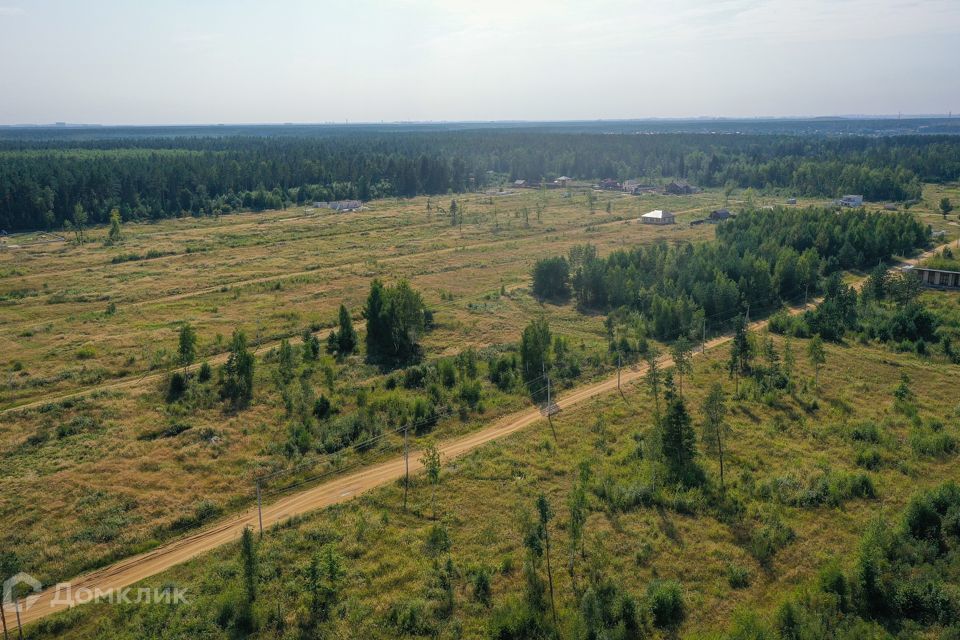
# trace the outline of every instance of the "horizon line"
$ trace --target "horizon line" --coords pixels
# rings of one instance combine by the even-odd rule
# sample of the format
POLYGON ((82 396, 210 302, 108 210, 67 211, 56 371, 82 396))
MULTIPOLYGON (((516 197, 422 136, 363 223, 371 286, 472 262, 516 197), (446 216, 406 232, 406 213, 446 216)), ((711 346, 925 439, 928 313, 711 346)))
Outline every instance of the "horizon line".
POLYGON ((527 119, 471 119, 399 120, 317 121, 203 122, 159 123, 91 123, 60 121, 44 123, 0 123, 0 128, 77 128, 196 127, 261 126, 357 126, 472 124, 551 124, 656 122, 709 122, 851 120, 952 119, 952 112, 947 113, 873 114, 794 115, 772 116, 661 116, 614 118, 527 119))

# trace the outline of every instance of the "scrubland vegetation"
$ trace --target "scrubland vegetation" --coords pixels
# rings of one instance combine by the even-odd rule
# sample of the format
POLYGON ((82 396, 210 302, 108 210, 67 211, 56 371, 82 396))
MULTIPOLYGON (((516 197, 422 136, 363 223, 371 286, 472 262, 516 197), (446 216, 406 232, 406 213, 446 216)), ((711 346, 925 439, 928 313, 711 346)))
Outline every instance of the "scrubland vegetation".
MULTIPOLYGON (((261 489, 266 502, 363 465, 399 455, 410 438, 425 472, 328 509, 295 518, 149 579, 151 586, 188 586, 189 603, 160 607, 90 605, 50 617, 29 631, 35 637, 385 638, 930 637, 960 633, 960 603, 954 565, 960 495, 955 467, 960 408, 952 391, 960 346, 960 300, 955 293, 925 291, 890 265, 958 235, 941 202, 957 192, 947 181, 959 172, 953 138, 843 140, 689 136, 545 136, 536 155, 514 145, 525 132, 340 140, 172 139, 163 153, 145 153, 156 140, 80 143, 70 150, 32 141, 0 153, 0 181, 21 205, 11 227, 70 224, 65 239, 34 233, 0 256, 0 325, 5 351, 0 440, 6 499, 0 508, 3 571, 26 570, 50 585, 209 525, 251 505, 261 489), (436 445, 594 380, 617 375, 618 366, 644 372, 640 378, 451 461, 436 445), (575 186, 510 190, 509 178, 563 174, 593 178, 602 175, 692 178, 708 189, 688 196, 630 195, 575 186), (836 209, 829 201, 844 190, 901 202, 902 211, 836 209), (363 211, 341 215, 308 205, 318 198, 416 196, 368 202, 363 211), (637 216, 652 208, 672 208, 680 224, 663 228, 637 224, 637 216), (691 224, 721 205, 736 209, 736 217, 718 224, 691 224), (51 171, 65 177, 56 193, 42 190, 51 171), (786 189, 803 196, 798 206, 778 206, 786 189), (109 196, 92 176, 114 172, 109 196), (88 189, 78 198, 72 178, 89 174, 88 189), (721 336, 731 338, 699 355, 701 345, 721 336)), ((952 260, 946 248, 930 261, 952 260)))

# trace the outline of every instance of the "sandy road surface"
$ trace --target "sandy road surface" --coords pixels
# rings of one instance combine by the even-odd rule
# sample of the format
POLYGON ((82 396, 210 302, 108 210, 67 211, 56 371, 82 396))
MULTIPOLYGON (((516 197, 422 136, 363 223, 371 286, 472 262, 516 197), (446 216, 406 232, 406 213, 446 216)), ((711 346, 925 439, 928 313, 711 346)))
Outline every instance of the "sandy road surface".
MULTIPOLYGON (((102 592, 124 588, 239 538, 245 527, 258 528, 257 508, 250 508, 213 526, 168 543, 148 552, 131 557, 85 575, 71 581, 72 589, 98 589, 102 592)), ((283 497, 263 507, 263 527, 268 527, 298 515, 346 501, 360 494, 401 478, 404 474, 404 457, 397 457, 335 478, 295 494, 283 497)), ((543 419, 539 409, 534 408, 505 416, 490 426, 467 435, 441 443, 438 448, 445 460, 458 457, 487 443, 514 433, 543 419)), ((561 409, 568 408, 617 389, 617 375, 602 381, 573 390, 558 397, 556 403, 561 409)), ((68 607, 67 603, 55 601, 56 589, 50 588, 40 593, 28 610, 20 612, 23 624, 29 624, 68 607)), ((621 386, 642 379, 648 368, 642 365, 622 371, 621 386)), ((415 473, 421 470, 419 451, 410 451, 410 471, 415 473)), ((731 341, 731 335, 723 335, 706 342, 708 350, 731 341)), ((938 247, 906 262, 915 263, 943 247, 938 247)), ((757 330, 766 325, 766 320, 750 323, 750 330, 757 330)), ((805 306, 791 308, 791 313, 800 313, 816 303, 812 302, 805 306)), ((662 357, 659 362, 663 368, 673 365, 670 357, 662 357)))
MULTIPOLYGON (((78 588, 103 591, 121 589, 239 538, 245 527, 258 528, 257 508, 250 508, 213 526, 77 578, 70 583, 74 593, 78 588)), ((295 516, 339 503, 403 477, 405 465, 403 456, 399 457, 338 477, 295 494, 283 497, 263 507, 263 526, 267 528, 295 516)), ((540 409, 534 408, 506 416, 488 427, 470 434, 441 443, 439 447, 443 459, 456 458, 494 440, 510 435, 543 419, 540 409)), ((613 376, 602 381, 576 389, 558 397, 556 403, 561 409, 568 408, 617 389, 617 377, 613 376)), ((21 611, 21 620, 27 624, 66 608, 66 603, 55 602, 55 589, 46 589, 27 611, 21 611)), ((643 365, 623 370, 620 385, 626 385, 643 377, 648 369, 643 365)), ((410 451, 410 473, 420 472, 419 451, 410 451)), ((706 342, 709 349, 730 341, 730 336, 722 336, 706 342)), ((672 366, 672 359, 665 357, 660 360, 662 368, 672 366)), ((761 328, 765 321, 751 323, 751 329, 761 328)), ((798 314, 802 307, 793 310, 798 314)))

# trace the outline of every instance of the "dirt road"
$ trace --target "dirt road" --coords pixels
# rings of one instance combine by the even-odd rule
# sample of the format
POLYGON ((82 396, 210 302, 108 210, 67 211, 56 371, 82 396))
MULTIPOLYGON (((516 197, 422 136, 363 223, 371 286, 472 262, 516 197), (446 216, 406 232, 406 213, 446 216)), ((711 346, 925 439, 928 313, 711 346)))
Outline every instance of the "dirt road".
MULTIPOLYGON (((70 583, 74 594, 79 589, 107 591, 121 589, 239 538, 245 527, 259 528, 256 507, 246 510, 209 528, 166 544, 152 551, 137 555, 77 578, 70 583)), ((333 479, 293 495, 287 496, 263 507, 263 527, 267 528, 296 516, 342 502, 403 477, 404 471, 404 457, 394 458, 333 479)), ((470 434, 441 443, 439 448, 444 461, 458 457, 494 440, 507 436, 544 419, 539 409, 534 408, 506 416, 490 426, 470 434)), ((573 390, 558 397, 556 403, 563 410, 617 389, 617 377, 613 376, 600 382, 573 390)), ((20 612, 22 621, 26 625, 68 607, 55 601, 55 589, 46 589, 28 610, 20 612)), ((621 376, 621 387, 642 379, 648 368, 644 365, 624 370, 621 376)), ((422 468, 419 451, 410 451, 410 473, 418 473, 422 468)), ((730 336, 722 336, 707 342, 706 347, 710 349, 728 342, 730 336)), ((659 360, 662 367, 672 366, 672 359, 665 357, 659 360)), ((750 323, 753 330, 763 327, 764 321, 750 323)))
MULTIPOLYGON (((258 528, 257 509, 253 507, 203 530, 82 576, 70 582, 74 594, 79 589, 107 591, 121 589, 239 538, 245 527, 258 528)), ((295 516, 343 502, 404 476, 404 457, 397 457, 335 478, 295 494, 283 497, 263 507, 263 527, 267 528, 295 516)), ((510 435, 543 419, 539 409, 534 408, 503 417, 492 425, 467 435, 441 443, 439 449, 444 460, 449 461, 494 440, 510 435)), ((569 408, 617 389, 617 375, 558 396, 556 403, 561 409, 569 408)), ((40 593, 27 610, 20 612, 23 624, 29 624, 68 607, 68 603, 56 601, 56 589, 50 588, 40 593)), ((622 371, 621 386, 638 381, 647 373, 647 367, 643 365, 622 371)), ((414 474, 422 469, 419 450, 410 452, 410 470, 414 474)), ((732 336, 724 335, 705 343, 708 350, 730 342, 732 336)), ((750 329, 755 331, 764 327, 766 320, 750 323, 750 329)), ((668 356, 658 360, 664 369, 674 364, 668 356)), ((815 301, 805 306, 792 308, 791 313, 799 313, 815 305, 815 301)), ((915 263, 942 247, 938 247, 908 262, 915 263)))

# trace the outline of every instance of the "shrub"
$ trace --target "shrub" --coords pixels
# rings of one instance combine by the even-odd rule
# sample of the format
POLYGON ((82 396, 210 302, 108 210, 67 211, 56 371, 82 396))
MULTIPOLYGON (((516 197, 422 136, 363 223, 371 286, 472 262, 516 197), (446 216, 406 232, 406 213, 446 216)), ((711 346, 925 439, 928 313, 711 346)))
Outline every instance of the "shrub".
POLYGON ((781 310, 770 316, 768 327, 771 332, 784 335, 801 338, 808 338, 811 334, 810 329, 806 321, 802 315, 793 315, 785 310, 781 310))
POLYGON ((734 589, 740 589, 748 587, 750 583, 750 573, 748 569, 740 565, 732 564, 728 564, 726 568, 726 575, 729 586, 734 589))
POLYGON ((857 466, 870 470, 876 470, 881 466, 882 460, 880 452, 875 447, 870 447, 865 449, 860 449, 857 453, 856 462, 857 466))
POLYGON ((957 441, 955 437, 946 433, 939 433, 931 430, 916 429, 912 430, 909 438, 911 447, 915 454, 919 456, 932 457, 942 457, 953 455, 957 450, 957 441))
POLYGON ((414 635, 430 635, 433 629, 427 615, 428 607, 426 602, 421 599, 411 599, 391 604, 386 620, 390 626, 400 633, 414 635))
POLYGON ((472 408, 476 408, 480 401, 482 393, 482 388, 480 382, 476 380, 471 381, 465 381, 461 384, 460 395, 460 399, 472 408))
POLYGON ((210 380, 212 376, 212 369, 208 362, 204 361, 201 365, 199 369, 198 376, 198 380, 200 383, 204 383, 210 380))
POLYGON ((438 361, 436 365, 439 378, 444 387, 448 388, 453 388, 456 383, 456 370, 453 361, 445 358, 438 361))
POLYGON ((327 399, 325 395, 320 395, 314 403, 313 411, 313 415, 319 419, 322 420, 329 418, 333 411, 332 405, 329 399, 327 399))
POLYGON ((485 568, 480 568, 474 574, 472 580, 473 594, 473 598, 485 606, 490 607, 492 591, 489 571, 485 568))
POLYGON ((447 529, 440 524, 434 524, 428 531, 425 543, 425 548, 428 554, 435 556, 448 552, 451 547, 451 543, 447 529))
POLYGON ((777 552, 795 539, 795 532, 779 518, 778 514, 772 513, 764 516, 760 525, 753 530, 750 537, 749 547, 752 554, 762 565, 769 562, 777 552))
POLYGON ((851 439, 861 442, 866 442, 875 444, 880 442, 880 431, 875 423, 869 421, 857 422, 851 429, 850 434, 851 439))
POLYGON ((409 367, 403 371, 403 386, 408 389, 420 388, 424 387, 428 378, 429 368, 425 365, 418 365, 409 367))
POLYGON ((96 355, 96 350, 91 346, 85 346, 80 348, 76 352, 76 358, 80 360, 86 360, 94 358, 96 355))
POLYGON ((167 395, 166 398, 168 403, 176 402, 178 400, 183 396, 187 388, 187 378, 180 372, 174 372, 170 377, 168 385, 167 395))
POLYGON ((678 626, 683 620, 686 614, 682 590, 680 584, 675 581, 665 581, 655 580, 648 586, 647 597, 648 606, 654 626, 663 629, 678 626))

